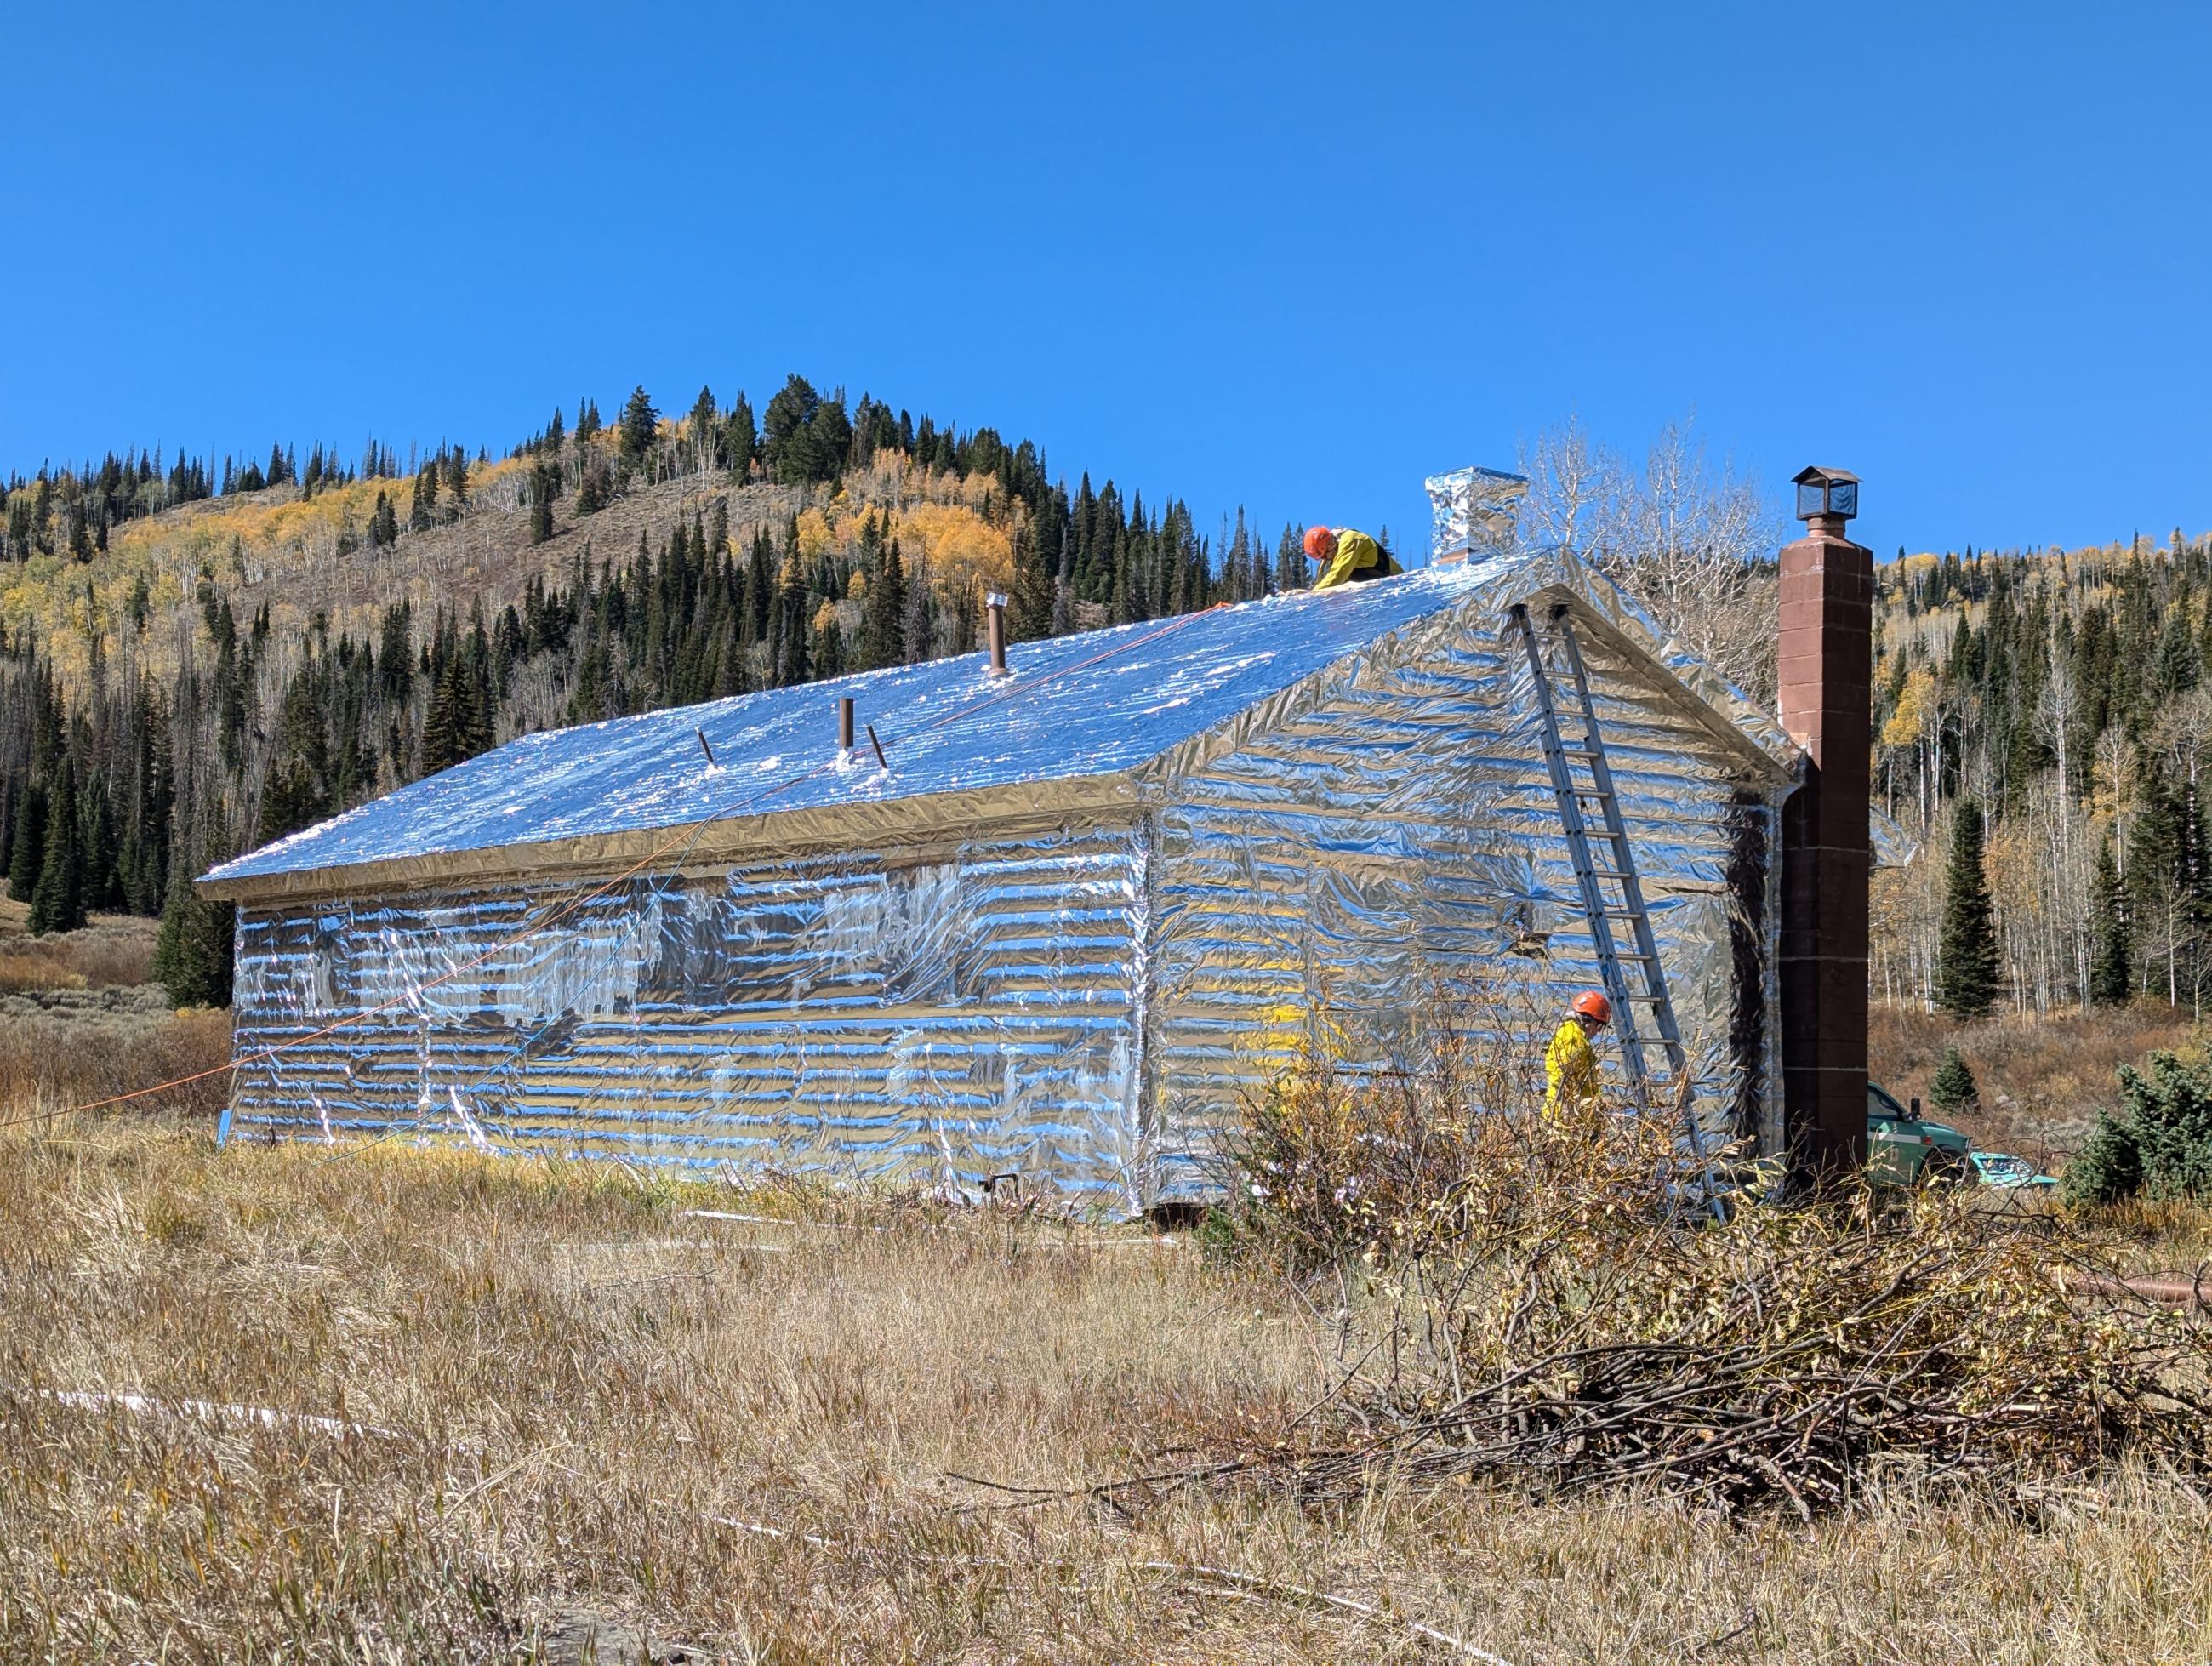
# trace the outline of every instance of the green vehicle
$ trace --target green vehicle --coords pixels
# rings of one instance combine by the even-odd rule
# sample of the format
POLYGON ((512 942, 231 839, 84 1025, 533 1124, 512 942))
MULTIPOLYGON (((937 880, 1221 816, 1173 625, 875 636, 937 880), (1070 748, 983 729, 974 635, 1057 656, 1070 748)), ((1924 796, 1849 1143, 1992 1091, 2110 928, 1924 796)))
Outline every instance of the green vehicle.
POLYGON ((1913 1099, 1909 1111, 1882 1087, 1869 1082, 1868 1174, 1874 1184, 1902 1187, 1932 1183, 1972 1184, 1977 1174, 1969 1159, 1970 1138, 1953 1127, 1922 1118, 1920 1102, 1913 1099))

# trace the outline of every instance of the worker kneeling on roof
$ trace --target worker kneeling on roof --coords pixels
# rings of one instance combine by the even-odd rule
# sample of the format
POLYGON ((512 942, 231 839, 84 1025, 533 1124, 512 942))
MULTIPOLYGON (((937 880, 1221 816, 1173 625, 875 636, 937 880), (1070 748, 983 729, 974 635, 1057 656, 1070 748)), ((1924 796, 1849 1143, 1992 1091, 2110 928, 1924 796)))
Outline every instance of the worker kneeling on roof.
POLYGON ((1319 525, 1310 527, 1304 535, 1304 548, 1309 558, 1324 564, 1312 587, 1320 590, 1399 575, 1405 569, 1371 536, 1352 528, 1333 529, 1319 525))
POLYGON ((1544 1107, 1547 1116, 1556 1117, 1594 1108, 1599 1100, 1601 1085, 1598 1062, 1589 1038, 1610 1022, 1610 1002, 1604 994, 1593 990, 1580 994, 1572 1001, 1570 1013, 1553 1036, 1546 1051, 1545 1063, 1547 1089, 1544 1107))

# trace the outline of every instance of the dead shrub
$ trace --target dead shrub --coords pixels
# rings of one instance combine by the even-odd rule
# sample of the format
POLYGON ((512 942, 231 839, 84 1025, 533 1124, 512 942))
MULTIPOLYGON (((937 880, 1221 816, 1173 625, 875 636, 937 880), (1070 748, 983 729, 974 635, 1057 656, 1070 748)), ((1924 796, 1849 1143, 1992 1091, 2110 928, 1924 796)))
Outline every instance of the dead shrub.
POLYGON ((1218 1237, 1236 1250, 1306 1277, 1327 1268, 1346 1293, 1339 1435, 1230 1468, 1285 1474, 1308 1500, 1351 1499, 1381 1484, 1492 1479, 1556 1494, 1621 1487, 1738 1510, 1781 1504, 1803 1515, 1874 1501, 1902 1481, 2014 1501, 2130 1451, 2192 1476, 2212 1473, 2204 1390, 2212 1335, 2203 1322, 2124 1298, 2080 1298, 2116 1265, 2110 1246, 2050 1218, 1993 1214, 1948 1188, 1898 1201, 1866 1191, 1806 1202, 1735 1195, 1718 1223, 1695 1206, 1698 1178, 1674 1129, 1656 1116, 1549 1116, 1531 1103, 1518 1074, 1462 1039, 1423 1079, 1358 1085, 1323 1065, 1300 1070, 1254 1110, 1238 1146, 1236 1195, 1218 1237))
POLYGON ((18 1115, 62 1110, 190 1076, 201 1078, 130 1103, 125 1110, 161 1110, 210 1116, 219 1113, 228 1098, 231 1018, 228 1011, 82 1007, 40 1009, 0 1016, 0 1104, 33 1109, 18 1115))

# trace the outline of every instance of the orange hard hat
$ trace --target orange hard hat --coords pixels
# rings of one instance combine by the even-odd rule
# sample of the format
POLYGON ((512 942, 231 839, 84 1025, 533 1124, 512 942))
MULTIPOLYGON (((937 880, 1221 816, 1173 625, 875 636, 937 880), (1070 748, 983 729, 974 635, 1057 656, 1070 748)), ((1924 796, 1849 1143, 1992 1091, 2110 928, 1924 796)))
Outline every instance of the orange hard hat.
POLYGON ((1577 1014, 1589 1017, 1601 1025, 1609 1023, 1611 1015, 1610 1001, 1603 993, 1593 990, 1579 993, 1571 1004, 1571 1011, 1577 1014))
POLYGON ((1337 542, 1335 534, 1328 526, 1316 525, 1308 529, 1304 537, 1304 550, 1310 558, 1316 560, 1325 559, 1334 553, 1337 542))

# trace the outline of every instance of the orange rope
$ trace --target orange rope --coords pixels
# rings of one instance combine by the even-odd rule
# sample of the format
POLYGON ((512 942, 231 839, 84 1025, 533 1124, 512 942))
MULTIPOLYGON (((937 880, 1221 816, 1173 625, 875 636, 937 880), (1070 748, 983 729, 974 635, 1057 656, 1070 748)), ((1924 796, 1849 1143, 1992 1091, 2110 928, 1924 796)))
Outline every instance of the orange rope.
MULTIPOLYGON (((227 1063, 102 1099, 1 1121, 0 1130, 116 1106, 228 1073, 309 1043, 404 1004, 411 998, 477 967, 553 925, 590 902, 611 891, 717 821, 731 818, 776 794, 800 784, 836 766, 827 762, 777 783, 737 805, 682 826, 675 835, 630 866, 588 891, 567 900, 545 917, 520 927, 514 934, 396 997, 344 1017, 309 1033, 234 1059, 227 1063)), ((1153 630, 1024 683, 1013 683, 982 699, 890 738, 895 744, 971 715, 1011 696, 1158 640, 1230 604, 1224 602, 1179 617, 1153 630)))

